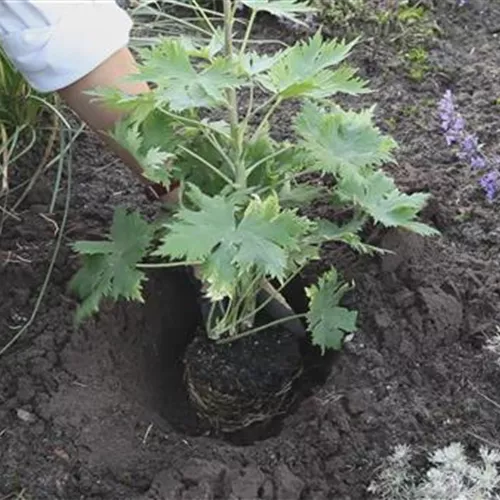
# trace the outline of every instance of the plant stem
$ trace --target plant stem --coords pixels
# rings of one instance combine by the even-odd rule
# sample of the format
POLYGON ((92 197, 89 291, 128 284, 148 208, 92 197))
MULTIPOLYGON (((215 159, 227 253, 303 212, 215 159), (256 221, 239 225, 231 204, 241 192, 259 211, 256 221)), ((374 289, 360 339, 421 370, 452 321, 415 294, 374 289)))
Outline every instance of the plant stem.
POLYGON ((245 32, 244 38, 240 49, 240 54, 243 55, 246 49, 252 30, 257 14, 257 10, 252 10, 251 16, 245 32))
POLYGON ((272 327, 295 319, 299 319, 303 318, 308 315, 304 313, 293 315, 284 318, 278 319, 266 324, 259 327, 253 328, 242 333, 231 337, 218 340, 217 343, 222 344, 226 344, 231 342, 248 336, 254 334, 258 332, 272 327))
POLYGON ((282 101, 281 97, 278 97, 274 103, 269 109, 263 118, 257 129, 255 131, 252 138, 252 141, 256 140, 256 139, 261 131, 269 120, 272 115, 276 110, 279 105, 280 105, 282 101))
POLYGON ((288 146, 286 147, 281 149, 270 154, 258 161, 253 164, 247 169, 248 175, 249 175, 257 168, 264 163, 276 157, 292 148, 292 146, 288 146))
POLYGON ((236 168, 232 160, 227 154, 214 136, 203 129, 202 133, 217 151, 228 165, 234 174, 236 173, 236 168))
POLYGON ((201 16, 209 28, 211 32, 215 35, 217 31, 212 23, 208 17, 204 8, 200 6, 197 0, 193 0, 193 3, 196 9, 196 13, 197 11, 201 16))
POLYGON ((273 95, 270 97, 253 111, 252 111, 248 120, 249 121, 252 119, 259 113, 263 110, 270 106, 277 97, 276 95, 273 95))
MULTIPOLYGON (((231 326, 234 330, 236 326, 237 326, 248 320, 256 315, 260 311, 264 309, 274 298, 271 294, 268 298, 259 305, 255 307, 255 302, 249 314, 245 312, 247 311, 244 311, 236 318, 234 322, 231 326)), ((279 293, 305 268, 305 263, 296 269, 283 283, 276 291, 279 293)), ((220 332, 219 331, 219 336, 226 332, 230 331, 230 328, 226 328, 220 332)))
POLYGON ((197 160, 208 168, 221 178, 228 184, 235 187, 235 183, 228 177, 216 167, 199 155, 191 150, 183 146, 178 147, 197 160))
MULTIPOLYGON (((241 160, 242 148, 242 143, 240 135, 239 119, 238 114, 238 102, 235 88, 227 89, 227 95, 229 106, 229 118, 234 159, 233 160, 236 167, 236 185, 242 188, 246 187, 246 173, 244 164, 241 160)), ((233 57, 233 25, 234 17, 232 9, 232 0, 223 0, 224 18, 224 24, 225 56, 230 61, 233 57)))
POLYGON ((162 268, 173 268, 183 266, 187 267, 188 266, 194 266, 202 263, 195 261, 191 262, 187 261, 182 261, 180 262, 155 263, 140 263, 136 264, 137 268, 151 269, 162 268))

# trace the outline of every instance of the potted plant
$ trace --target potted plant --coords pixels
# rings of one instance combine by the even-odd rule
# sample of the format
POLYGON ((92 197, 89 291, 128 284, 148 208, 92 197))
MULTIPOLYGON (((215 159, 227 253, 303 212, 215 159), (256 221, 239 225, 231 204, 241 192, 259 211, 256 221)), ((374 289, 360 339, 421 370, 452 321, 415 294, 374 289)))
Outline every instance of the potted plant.
POLYGON ((342 297, 353 285, 343 282, 333 267, 306 290, 310 310, 295 315, 280 292, 311 262, 320 258, 321 247, 329 241, 342 242, 362 253, 378 250, 362 241, 361 231, 368 221, 432 236, 437 231, 415 219, 429 196, 423 193, 406 194, 399 191, 393 180, 379 168, 392 159, 395 141, 381 132, 373 123, 373 108, 358 112, 343 109, 330 99, 339 93, 358 94, 368 92, 366 85, 345 62, 356 42, 324 40, 320 34, 272 54, 259 54, 248 47, 256 16, 262 11, 294 21, 311 8, 300 2, 248 0, 225 0, 222 28, 209 22, 213 36, 205 42, 187 37, 165 37, 152 47, 142 50, 140 72, 134 78, 149 82, 154 90, 148 95, 130 96, 103 89, 95 94, 129 113, 112 135, 142 163, 146 177, 169 188, 173 182, 179 185, 179 200, 168 219, 147 223, 138 213, 117 209, 108 241, 74 243, 74 248, 83 256, 83 264, 71 284, 82 301, 77 313, 78 321, 98 310, 101 298, 140 300, 147 267, 191 266, 199 280, 207 308, 199 333, 185 352, 186 385, 196 410, 216 428, 229 432, 266 420, 287 408, 293 383, 302 370, 297 334, 305 324, 312 344, 324 350, 341 348, 343 335, 356 329, 356 312, 342 306, 342 297), (321 196, 352 215, 344 224, 303 216, 299 206, 321 196), (271 119, 288 100, 302 104, 293 121, 293 139, 274 138, 271 119), (237 9, 243 3, 251 12, 242 43, 234 43, 233 26, 237 9), (330 174, 336 182, 329 192, 300 180, 308 173, 330 174), (272 314, 277 304, 285 314, 272 314))

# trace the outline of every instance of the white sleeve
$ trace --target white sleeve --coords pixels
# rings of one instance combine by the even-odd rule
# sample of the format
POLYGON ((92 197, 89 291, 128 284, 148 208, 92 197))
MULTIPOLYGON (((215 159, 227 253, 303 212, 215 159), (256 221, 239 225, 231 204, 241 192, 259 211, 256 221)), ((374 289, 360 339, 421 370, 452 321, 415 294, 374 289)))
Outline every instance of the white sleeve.
POLYGON ((132 21, 127 13, 118 6, 114 0, 0 0, 0 44, 12 62, 34 88, 43 92, 58 90, 78 80, 93 70, 119 49, 128 45, 132 21))

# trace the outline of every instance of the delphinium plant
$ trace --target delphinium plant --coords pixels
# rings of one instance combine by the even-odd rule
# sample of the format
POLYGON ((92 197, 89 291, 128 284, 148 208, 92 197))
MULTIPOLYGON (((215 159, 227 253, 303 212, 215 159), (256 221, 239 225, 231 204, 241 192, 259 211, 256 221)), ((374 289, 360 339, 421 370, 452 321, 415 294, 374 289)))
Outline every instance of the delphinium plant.
POLYGON ((451 90, 447 90, 443 96, 439 103, 439 115, 441 122, 441 126, 447 145, 456 149, 457 157, 469 166, 474 174, 478 174, 480 185, 484 191, 487 198, 491 201, 495 198, 496 193, 498 189, 500 159, 488 157, 482 152, 482 146, 479 142, 477 135, 467 130, 465 121, 462 115, 457 111, 451 90))
MULTIPOLYGON (((258 14, 263 12, 293 21, 312 9, 304 3, 285 0, 224 0, 224 19, 221 27, 207 20, 213 35, 206 42, 184 36, 168 37, 140 52, 141 66, 134 79, 150 82, 153 92, 136 97, 100 88, 95 97, 129 113, 117 126, 112 135, 140 161, 146 177, 167 187, 179 182, 179 201, 169 221, 146 222, 138 213, 117 209, 108 241, 79 241, 73 247, 83 258, 83 265, 71 283, 82 301, 77 312, 78 321, 97 311, 102 298, 142 300, 146 269, 155 267, 194 266, 211 309, 203 325, 210 340, 229 342, 263 329, 255 324, 256 313, 274 298, 283 299, 278 292, 311 262, 319 258, 322 245, 329 241, 341 242, 363 253, 377 250, 361 240, 361 230, 369 220, 387 227, 397 227, 424 235, 437 234, 434 229, 416 220, 428 197, 425 193, 402 194, 391 177, 379 168, 392 160, 396 142, 375 127, 372 108, 357 112, 344 109, 331 99, 340 93, 356 95, 368 92, 367 86, 345 62, 357 41, 325 40, 320 33, 276 53, 259 54, 251 49, 251 35, 258 14), (324 219, 312 219, 299 214, 300 203, 321 195, 353 216, 343 226, 324 219), (272 121, 281 106, 292 100, 302 104, 293 121, 293 139, 281 140, 274 135, 272 121), (328 193, 300 182, 304 173, 330 174, 336 182, 328 193), (242 41, 236 44, 232 26, 242 5, 251 12, 242 41), (267 289, 267 298, 263 303, 256 300, 260 290, 267 289)), ((296 316, 306 321, 313 343, 323 349, 340 348, 344 334, 356 329, 356 313, 341 306, 341 299, 352 284, 343 283, 333 267, 308 289, 310 311, 296 316)))

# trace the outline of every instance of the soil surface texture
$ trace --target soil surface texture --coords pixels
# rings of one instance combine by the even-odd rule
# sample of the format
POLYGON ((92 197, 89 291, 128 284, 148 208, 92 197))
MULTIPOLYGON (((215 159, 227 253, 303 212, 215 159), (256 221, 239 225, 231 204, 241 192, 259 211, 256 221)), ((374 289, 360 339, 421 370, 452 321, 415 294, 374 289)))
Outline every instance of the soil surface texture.
MULTIPOLYGON (((353 29, 369 33, 355 51, 352 62, 377 92, 347 103, 365 107, 377 102, 377 122, 399 141, 398 166, 389 168, 403 189, 431 191, 433 198, 423 217, 443 232, 441 238, 429 240, 395 232, 372 234, 373 241, 395 252, 381 257, 360 260, 331 247, 306 279, 333 263, 358 285, 350 301, 360 312, 360 330, 333 359, 328 378, 302 398, 273 435, 242 445, 211 435, 198 423, 182 388, 180 355, 199 318, 191 286, 182 272, 150 273, 146 304, 107 304, 97 316, 76 329, 72 323, 76 303, 67 286, 79 263, 69 244, 76 239, 97 238, 107 232, 115 206, 137 207, 150 216, 157 208, 145 198, 142 188, 90 132, 80 137, 75 148, 70 180, 65 173, 54 213, 48 215, 53 179, 49 176, 39 182, 19 209, 20 220, 6 219, 0 237, 0 350, 30 317, 43 284, 62 226, 67 186, 71 185, 70 206, 61 244, 42 302, 31 326, 0 359, 0 499, 23 491, 23 498, 35 500, 312 500, 369 498, 366 489, 384 457, 400 442, 426 451, 459 440, 474 449, 485 442, 497 442, 500 412, 492 402, 500 402, 500 368, 483 346, 500 324, 500 204, 488 202, 468 170, 446 145, 439 127, 436 104, 448 88, 452 90, 469 129, 478 135, 489 155, 499 154, 500 106, 500 1, 473 1, 459 9, 452 0, 427 2, 440 33, 423 42, 428 52, 428 69, 420 80, 410 76, 408 61, 390 36, 374 34, 369 21, 353 21, 353 29)), ((264 24, 263 36, 303 37, 309 33, 264 24)), ((279 133, 289 134, 286 117, 281 115, 279 133)), ((327 206, 311 207, 313 213, 328 215, 327 206)), ((330 33, 346 34, 332 22, 330 33)))

